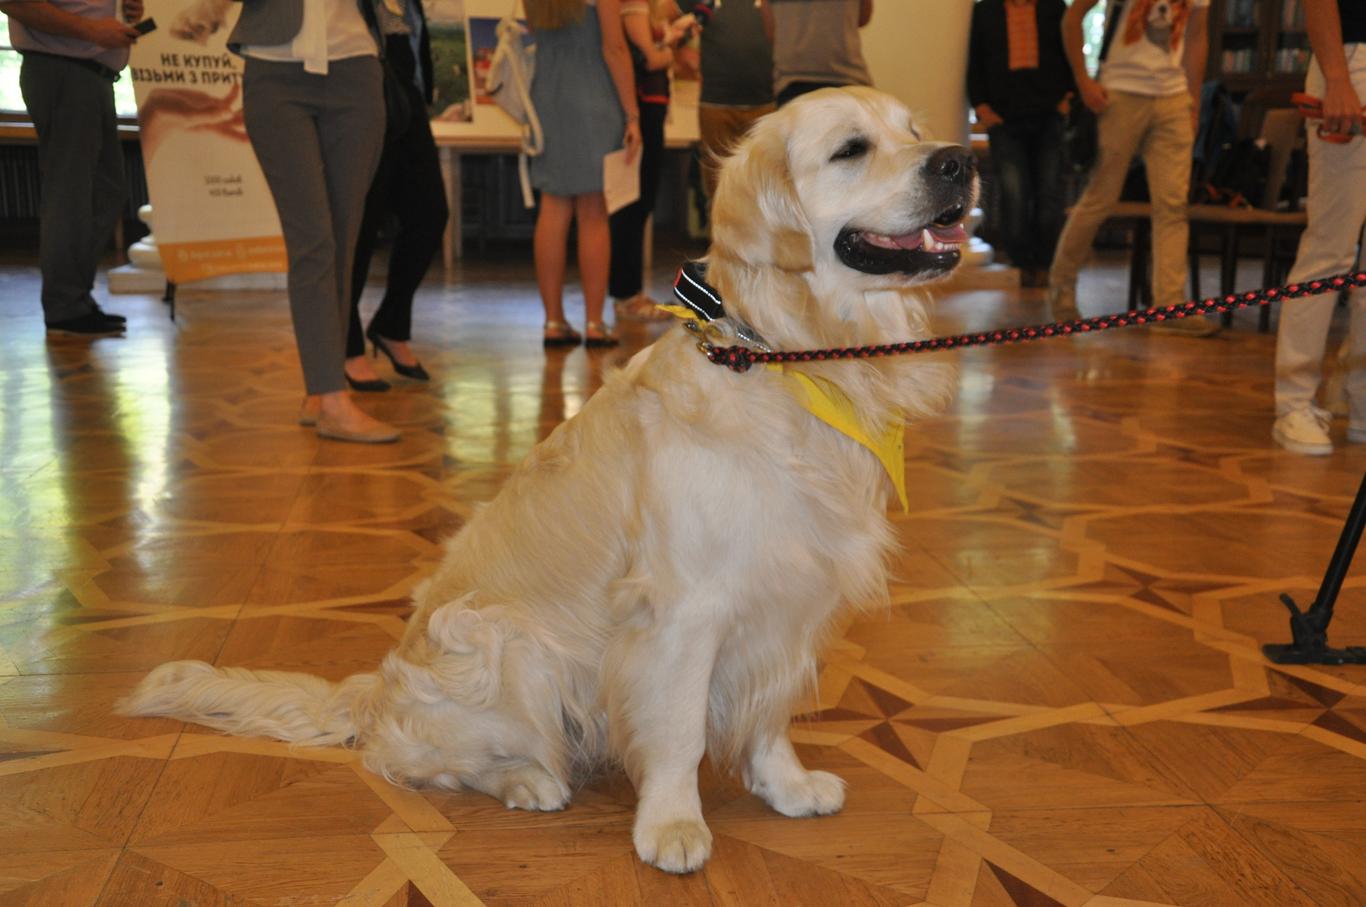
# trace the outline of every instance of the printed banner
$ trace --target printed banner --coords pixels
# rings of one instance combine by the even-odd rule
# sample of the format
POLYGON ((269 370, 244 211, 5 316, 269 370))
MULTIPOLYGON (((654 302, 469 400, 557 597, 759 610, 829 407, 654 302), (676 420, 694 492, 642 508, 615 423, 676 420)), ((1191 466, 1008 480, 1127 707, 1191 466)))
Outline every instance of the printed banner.
POLYGON ((433 121, 449 123, 471 123, 472 119, 468 31, 464 0, 426 0, 423 5, 429 34, 433 64, 433 99, 430 112, 433 121))
POLYGON ((243 121, 241 90, 243 60, 226 50, 226 41, 241 7, 226 0, 158 0, 154 10, 159 27, 138 40, 132 49, 130 67, 137 103, 142 151, 153 212, 153 229, 168 281, 183 283, 234 273, 286 271, 285 247, 272 197, 247 137, 243 121))

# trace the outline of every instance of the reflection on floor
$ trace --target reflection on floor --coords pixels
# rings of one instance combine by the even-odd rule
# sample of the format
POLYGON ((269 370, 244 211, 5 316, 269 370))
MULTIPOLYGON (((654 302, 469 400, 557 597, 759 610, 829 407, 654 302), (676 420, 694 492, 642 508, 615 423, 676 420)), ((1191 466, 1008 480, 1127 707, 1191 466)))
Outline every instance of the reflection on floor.
MULTIPOLYGON (((1330 458, 1296 458, 1270 443, 1272 336, 1256 333, 1252 314, 1212 341, 1153 335, 1142 330, 961 354, 961 394, 947 415, 913 427, 906 444, 913 513, 896 519, 904 545, 890 611, 852 621, 825 661, 818 692, 793 725, 804 759, 849 780, 848 807, 837 817, 795 821, 774 815, 732 780, 704 773, 704 796, 717 847, 705 872, 679 879, 639 866, 630 848, 631 788, 617 776, 589 785, 562 815, 511 813, 484 796, 402 792, 359 770, 350 753, 223 737, 172 721, 120 719, 110 707, 150 666, 178 657, 314 672, 335 678, 372 667, 400 633, 409 589, 434 565, 440 542, 496 491, 515 463, 657 329, 631 328, 621 351, 544 354, 529 265, 472 262, 424 287, 418 310, 419 348, 436 381, 365 399, 371 410, 405 429, 399 445, 373 448, 322 442, 292 422, 302 391, 282 297, 182 295, 176 324, 152 296, 112 302, 132 319, 126 339, 44 342, 32 270, 13 260, 0 270, 0 900, 5 905, 431 904, 1134 905, 1363 904, 1366 894, 1366 669, 1268 669, 1256 644, 1288 638, 1279 591, 1310 601, 1366 462, 1366 447, 1345 444, 1330 458)), ((939 307, 946 330, 1042 321, 1039 295, 980 292, 951 295, 939 307)), ((1120 307, 1123 268, 1112 261, 1089 274, 1081 295, 1089 314, 1120 307)), ((1333 640, 1366 643, 1366 581, 1348 580, 1333 640)))

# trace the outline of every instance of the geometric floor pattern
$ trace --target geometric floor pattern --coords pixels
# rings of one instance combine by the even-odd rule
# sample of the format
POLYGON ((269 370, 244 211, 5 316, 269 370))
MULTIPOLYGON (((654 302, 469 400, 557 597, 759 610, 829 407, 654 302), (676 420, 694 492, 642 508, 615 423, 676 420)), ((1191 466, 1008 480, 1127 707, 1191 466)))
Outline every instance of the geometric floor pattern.
MULTIPOLYGON (((631 849, 632 788, 616 774, 594 779, 557 815, 509 811, 483 795, 402 791, 363 771, 351 752, 226 737, 175 721, 118 717, 112 706, 153 665, 180 658, 317 673, 335 679, 373 667, 402 631, 410 589, 434 567, 441 542, 496 492, 515 464, 657 329, 632 326, 620 351, 543 352, 529 262, 467 262, 425 284, 416 310, 418 344, 435 381, 365 398, 366 406, 405 431, 396 446, 330 445, 292 423, 302 390, 282 295, 182 293, 176 323, 153 296, 113 300, 131 319, 126 339, 44 342, 31 262, 12 257, 0 273, 0 905, 507 905, 931 905, 935 906, 1366 905, 1366 667, 1273 667, 1258 645, 1289 638, 1281 591, 1310 602, 1366 465, 1366 446, 1346 444, 1339 421, 1333 456, 1302 459, 1270 442, 1272 339, 1241 313, 1233 329, 1204 342, 1131 330, 1028 346, 959 352, 959 396, 946 414, 911 427, 906 448, 911 513, 895 517, 903 546, 888 608, 851 615, 792 727, 803 760, 849 781, 847 807, 835 817, 787 820, 704 766, 702 795, 716 847, 703 872, 676 878, 641 865, 631 849)), ((938 309, 944 332, 1043 321, 1039 295, 1020 291, 947 294, 938 309)), ((1331 632, 1334 644, 1366 643, 1366 578, 1348 576, 1331 632)), ((1081 285, 1087 315, 1120 308, 1123 266, 1102 260, 1081 285)))

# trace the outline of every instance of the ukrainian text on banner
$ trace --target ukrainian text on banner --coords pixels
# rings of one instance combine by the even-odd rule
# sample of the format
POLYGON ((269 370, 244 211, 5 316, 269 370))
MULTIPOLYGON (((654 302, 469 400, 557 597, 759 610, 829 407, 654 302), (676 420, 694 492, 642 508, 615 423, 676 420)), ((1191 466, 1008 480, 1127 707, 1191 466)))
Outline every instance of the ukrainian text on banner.
POLYGON ((226 41, 241 7, 227 0, 159 0, 147 10, 155 15, 159 27, 138 40, 132 49, 130 64, 138 110, 141 144, 154 218, 154 231, 167 279, 180 284, 232 273, 286 271, 286 254, 278 218, 267 184, 247 138, 243 120, 241 88, 243 61, 226 49, 226 41))

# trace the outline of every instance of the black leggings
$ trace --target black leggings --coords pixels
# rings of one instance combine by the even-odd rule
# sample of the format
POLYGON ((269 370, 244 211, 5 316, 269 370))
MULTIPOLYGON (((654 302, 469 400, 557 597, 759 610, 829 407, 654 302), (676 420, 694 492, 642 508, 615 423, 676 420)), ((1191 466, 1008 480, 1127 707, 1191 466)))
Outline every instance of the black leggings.
POLYGON ((640 103, 639 108, 642 139, 642 151, 640 175, 640 196, 638 200, 612 214, 610 220, 611 261, 609 280, 609 294, 616 299, 628 299, 640 293, 643 287, 644 247, 645 225, 654 207, 660 180, 661 161, 664 149, 664 127, 668 109, 666 104, 640 103))
POLYGON ((358 304, 365 287, 378 233, 386 217, 392 214, 398 222, 390 257, 385 296, 369 327, 383 338, 398 341, 410 340, 413 297, 440 246, 449 217, 438 154, 427 116, 425 103, 410 77, 416 65, 405 35, 402 41, 390 41, 385 44, 395 71, 406 78, 414 113, 410 127, 386 146, 368 195, 354 260, 351 307, 346 356, 351 358, 365 354, 365 339, 359 319, 358 304))

